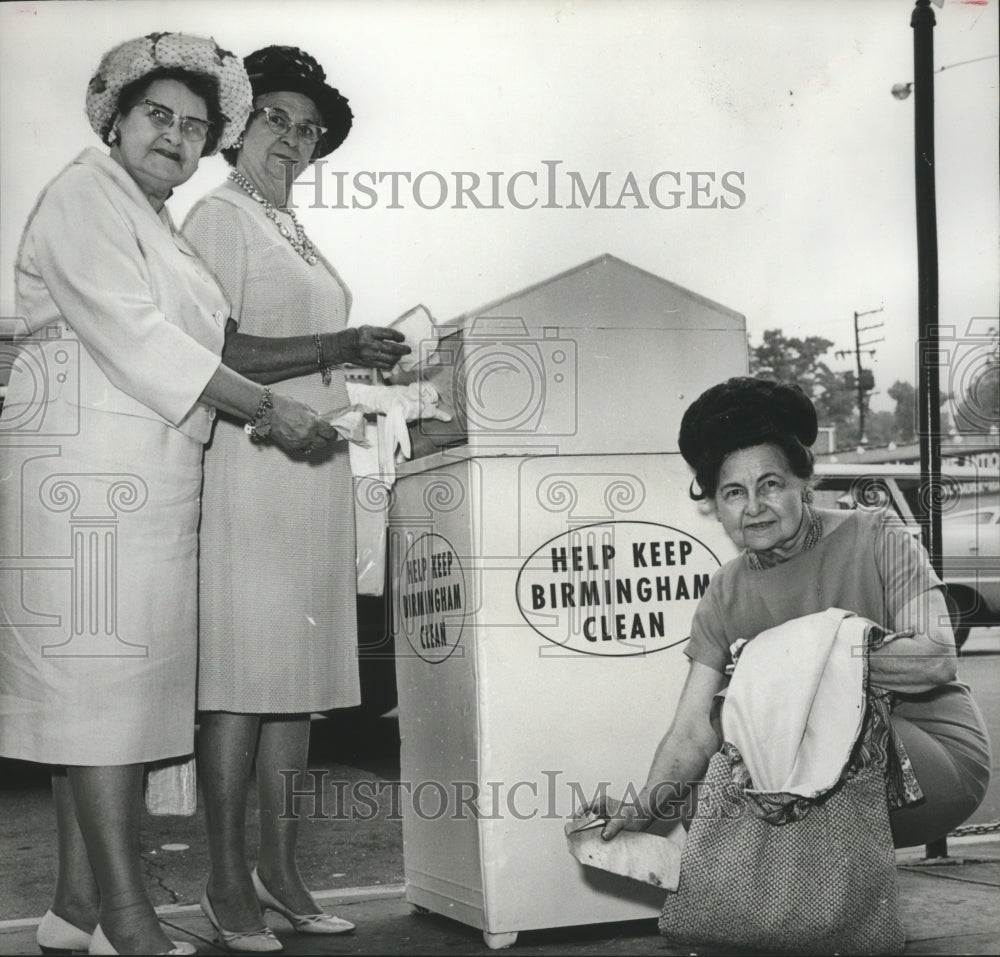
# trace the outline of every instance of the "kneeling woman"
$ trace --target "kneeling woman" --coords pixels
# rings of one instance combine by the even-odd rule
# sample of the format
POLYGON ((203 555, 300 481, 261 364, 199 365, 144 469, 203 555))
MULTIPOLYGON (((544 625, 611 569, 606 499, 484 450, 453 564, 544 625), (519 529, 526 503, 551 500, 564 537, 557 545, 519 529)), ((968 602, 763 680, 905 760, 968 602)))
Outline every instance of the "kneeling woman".
POLYGON ((740 377, 707 390, 683 415, 679 443, 682 454, 695 473, 694 498, 710 500, 729 538, 744 551, 716 573, 696 612, 687 653, 691 667, 673 722, 658 748, 643 791, 604 828, 608 839, 624 828, 639 830, 668 809, 651 807, 651 795, 667 792, 661 781, 699 782, 720 742, 708 719, 713 698, 724 686, 730 645, 790 620, 833 607, 851 611, 894 632, 913 631, 870 653, 870 681, 894 693, 891 727, 905 754, 889 822, 896 847, 926 844, 947 834, 971 815, 985 796, 990 776, 990 748, 983 720, 966 686, 956 681, 955 650, 942 585, 920 544, 885 512, 829 511, 811 506, 812 444, 818 434, 815 407, 797 387, 740 377))

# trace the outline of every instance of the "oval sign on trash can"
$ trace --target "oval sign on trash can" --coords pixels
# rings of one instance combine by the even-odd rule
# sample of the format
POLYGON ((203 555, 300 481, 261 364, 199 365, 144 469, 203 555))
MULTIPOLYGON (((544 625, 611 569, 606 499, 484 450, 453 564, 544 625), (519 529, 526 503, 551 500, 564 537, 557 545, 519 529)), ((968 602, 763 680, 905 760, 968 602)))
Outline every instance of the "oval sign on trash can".
POLYGON ((703 542, 681 529, 650 522, 622 521, 584 525, 544 542, 523 564, 516 583, 517 604, 526 622, 545 639, 561 647, 585 654, 609 656, 635 656, 664 650, 688 640, 693 613, 720 561, 703 542))
POLYGON ((453 654, 461 639, 466 615, 467 595, 464 573, 458 555, 448 540, 436 533, 426 533, 416 539, 405 555, 395 585, 395 621, 416 654, 430 663, 439 663, 453 654))

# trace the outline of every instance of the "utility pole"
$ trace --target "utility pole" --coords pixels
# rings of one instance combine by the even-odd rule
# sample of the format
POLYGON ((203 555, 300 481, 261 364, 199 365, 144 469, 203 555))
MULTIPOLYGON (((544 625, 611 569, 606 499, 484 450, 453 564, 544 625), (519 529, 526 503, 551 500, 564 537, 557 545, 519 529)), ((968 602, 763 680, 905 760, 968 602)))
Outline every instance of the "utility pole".
MULTIPOLYGON (((928 0, 916 0, 910 23, 913 33, 914 69, 914 142, 918 293, 918 345, 919 367, 918 396, 921 488, 920 493, 922 537, 935 571, 940 577, 942 567, 940 494, 941 484, 940 388, 939 381, 939 305, 935 165, 933 32, 936 20, 928 0)), ((947 858, 947 838, 941 838, 926 846, 926 857, 931 858, 947 858)))
POLYGON ((866 395, 874 389, 874 378, 870 370, 863 369, 861 356, 864 352, 873 357, 876 351, 868 347, 883 341, 885 337, 861 342, 861 334, 882 328, 884 324, 880 322, 863 327, 859 327, 859 318, 883 312, 884 306, 877 309, 861 312, 854 311, 854 326, 855 348, 851 350, 839 350, 834 354, 839 358, 854 354, 856 361, 856 386, 859 417, 859 445, 867 445, 866 428, 866 395))

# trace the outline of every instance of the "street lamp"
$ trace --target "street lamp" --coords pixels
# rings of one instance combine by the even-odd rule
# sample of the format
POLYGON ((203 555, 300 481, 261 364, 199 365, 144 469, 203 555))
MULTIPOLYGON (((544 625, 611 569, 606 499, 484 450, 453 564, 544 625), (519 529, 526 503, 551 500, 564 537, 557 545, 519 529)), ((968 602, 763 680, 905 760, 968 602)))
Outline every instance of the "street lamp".
MULTIPOLYGON (((899 100, 906 100, 910 95, 914 85, 914 81, 903 83, 897 83, 892 86, 891 92, 894 97, 899 100)), ((933 71, 935 74, 959 66, 1000 57, 1000 53, 958 62, 954 64, 945 65, 933 71)))

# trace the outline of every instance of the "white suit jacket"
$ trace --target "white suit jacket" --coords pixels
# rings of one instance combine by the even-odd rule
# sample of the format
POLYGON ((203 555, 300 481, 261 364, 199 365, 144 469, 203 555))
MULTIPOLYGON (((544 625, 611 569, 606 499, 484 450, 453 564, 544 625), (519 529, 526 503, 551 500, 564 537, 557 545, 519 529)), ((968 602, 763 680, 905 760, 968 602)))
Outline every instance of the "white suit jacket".
POLYGON ((50 422, 71 421, 74 406, 161 420, 202 442, 209 438, 214 411, 196 401, 219 365, 229 305, 213 277, 173 225, 165 208, 158 214, 129 174, 104 152, 88 148, 44 189, 25 227, 16 267, 16 286, 22 350, 12 369, 4 419, 16 417, 20 408, 47 403, 50 422))

